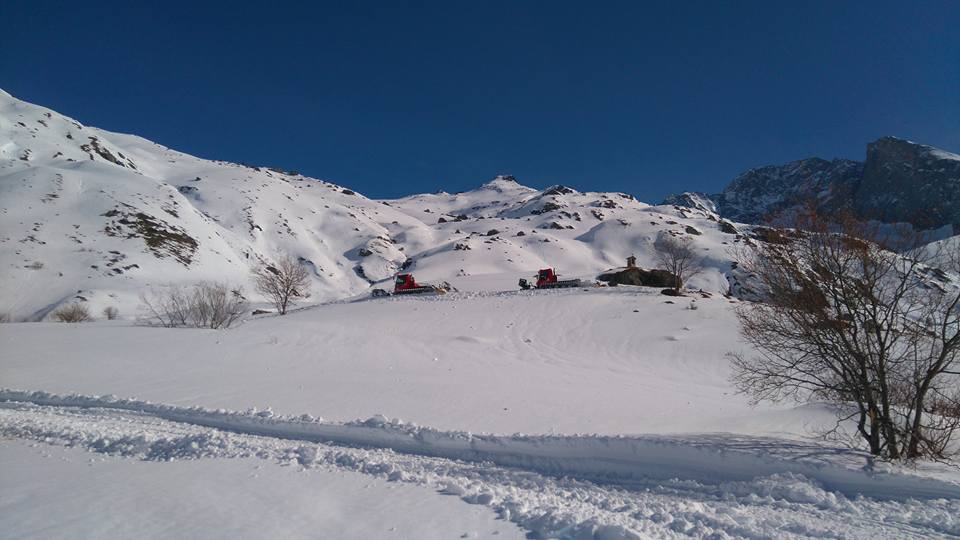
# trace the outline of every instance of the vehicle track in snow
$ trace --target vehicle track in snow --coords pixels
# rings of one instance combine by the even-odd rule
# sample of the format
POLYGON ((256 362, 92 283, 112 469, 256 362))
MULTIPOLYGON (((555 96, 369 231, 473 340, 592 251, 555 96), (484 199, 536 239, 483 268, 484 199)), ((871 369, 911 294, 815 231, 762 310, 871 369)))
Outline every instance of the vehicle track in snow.
MULTIPOLYGON (((718 450, 718 439, 574 437, 496 437, 444 432, 373 419, 364 423, 328 424, 308 417, 280 418, 265 413, 213 411, 107 398, 0 391, 0 436, 85 448, 95 452, 157 461, 206 458, 257 457, 308 467, 348 470, 399 481, 424 484, 473 504, 483 504, 529 531, 533 537, 604 538, 687 538, 768 537, 923 538, 960 536, 960 498, 945 498, 955 486, 926 479, 852 471, 879 495, 886 489, 889 500, 843 494, 802 473, 771 468, 776 459, 754 455, 765 444, 770 452, 796 452, 787 446, 777 449, 774 441, 727 440, 728 447, 718 450), (695 462, 713 454, 722 456, 720 462, 695 462)), ((837 476, 838 465, 820 464, 820 476, 827 479, 837 476)), ((814 471, 818 468, 800 463, 794 469, 814 471)))

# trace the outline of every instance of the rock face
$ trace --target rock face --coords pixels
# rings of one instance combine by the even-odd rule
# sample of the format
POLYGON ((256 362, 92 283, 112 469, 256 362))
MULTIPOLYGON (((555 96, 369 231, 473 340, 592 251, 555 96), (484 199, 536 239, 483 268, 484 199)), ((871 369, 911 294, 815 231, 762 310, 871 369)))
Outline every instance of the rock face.
POLYGON ((893 137, 884 137, 867 145, 866 162, 841 159, 828 160, 813 158, 753 169, 740 174, 720 194, 709 196, 698 193, 685 193, 668 197, 664 203, 704 210, 712 203, 720 216, 739 222, 759 223, 768 221, 790 223, 795 212, 811 205, 822 215, 830 216, 849 211, 860 219, 874 219, 887 223, 909 223, 918 229, 926 230, 952 226, 954 234, 960 233, 960 156, 931 147, 893 137))
POLYGON ((712 213, 717 213, 716 203, 715 200, 720 195, 709 195, 705 193, 697 192, 685 192, 678 195, 671 195, 664 199, 662 205, 673 205, 686 207, 712 213))
POLYGON ((653 270, 646 270, 635 267, 626 268, 608 271, 597 276, 597 280, 608 283, 611 285, 633 285, 655 287, 661 288, 666 287, 676 287, 678 279, 675 275, 665 270, 651 269, 653 270))
POLYGON ((955 233, 960 231, 960 156, 931 147, 891 137, 885 137, 868 145, 863 177, 854 201, 854 208, 858 215, 886 222, 900 221, 911 223, 922 229, 931 229, 952 224, 955 233))
POLYGON ((735 178, 717 198, 717 211, 722 216, 739 222, 758 223, 770 216, 814 202, 818 208, 832 212, 846 209, 863 172, 863 164, 855 161, 840 159, 829 161, 818 158, 809 158, 778 166, 768 166, 749 170, 735 178))

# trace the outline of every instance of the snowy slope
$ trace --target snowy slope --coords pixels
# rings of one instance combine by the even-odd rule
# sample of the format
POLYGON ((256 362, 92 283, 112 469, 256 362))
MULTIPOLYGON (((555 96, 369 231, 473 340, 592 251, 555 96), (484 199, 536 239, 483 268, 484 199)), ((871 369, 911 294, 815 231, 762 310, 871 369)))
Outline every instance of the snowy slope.
MULTIPOLYGON (((40 442, 43 453, 57 452, 46 445, 73 446, 95 452, 152 461, 206 460, 193 474, 221 484, 222 459, 256 457, 325 473, 360 473, 377 480, 428 486, 513 521, 533 537, 610 539, 763 537, 934 538, 960 534, 958 475, 945 466, 914 470, 885 466, 838 441, 823 441, 816 435, 835 424, 834 410, 819 404, 751 405, 730 387, 727 351, 741 350, 731 300, 719 296, 670 299, 651 289, 623 286, 615 289, 452 293, 441 297, 360 299, 307 308, 287 315, 258 317, 226 331, 152 328, 115 320, 79 325, 32 323, 0 325, 3 386, 26 391, 0 390, 0 438, 40 442)), ((21 530, 38 514, 27 508, 58 508, 39 499, 5 522, 21 530)), ((489 275, 457 278, 462 289, 487 289, 489 275)), ((263 526, 280 527, 288 513, 270 513, 263 526)), ((60 466, 51 482, 63 482, 77 471, 60 466)), ((409 494, 436 509, 431 493, 409 494)), ((355 509, 349 520, 367 520, 364 511, 355 509)), ((376 501, 391 497, 377 486, 376 501)), ((0 489, 22 494, 19 484, 0 489)), ((130 474, 147 475, 143 464, 130 474)))
MULTIPOLYGON (((741 349, 731 303, 722 297, 670 300, 655 290, 624 286, 604 289, 502 293, 462 293, 426 298, 401 297, 329 304, 278 317, 261 317, 224 332, 138 327, 130 323, 70 325, 55 323, 0 325, 0 347, 3 351, 3 386, 63 393, 114 394, 171 404, 239 409, 268 406, 280 414, 314 413, 340 422, 383 414, 439 428, 502 433, 664 433, 721 431, 783 436, 806 436, 805 424, 823 425, 833 420, 831 411, 770 407, 756 409, 729 387, 726 353, 741 349), (69 366, 62 361, 63 351, 71 351, 69 366), (136 350, 136 355, 106 353, 136 350), (44 339, 55 332, 57 340, 44 339)), ((453 284, 466 289, 475 278, 461 278, 453 284)))
POLYGON ((649 268, 657 266, 654 245, 661 234, 690 237, 709 269, 688 283, 691 288, 724 293, 729 289, 726 275, 730 269, 730 254, 727 248, 736 241, 735 235, 723 233, 715 215, 709 212, 674 206, 649 206, 624 193, 582 193, 565 186, 554 186, 539 191, 520 185, 512 177, 499 176, 479 189, 465 193, 417 195, 385 202, 408 215, 433 222, 435 245, 414 257, 412 269, 429 279, 486 274, 510 273, 514 278, 527 277, 539 268, 554 267, 560 274, 591 279, 602 270, 623 266, 627 256, 635 255, 639 266, 649 268))
POLYGON ((653 245, 661 234, 692 236, 711 268, 689 285, 725 293, 730 258, 726 248, 735 236, 720 232, 713 212, 670 206, 648 206, 623 193, 583 193, 561 186, 538 191, 503 176, 467 193, 419 195, 391 201, 374 201, 345 188, 286 171, 195 158, 140 138, 92 128, 49 110, 0 93, 0 280, 1 311, 28 320, 41 320, 61 302, 87 301, 95 315, 108 305, 119 306, 122 316, 133 317, 139 306, 138 294, 150 287, 215 279, 240 286, 255 300, 250 280, 250 268, 289 252, 312 270, 313 303, 355 295, 391 278, 405 263, 422 279, 449 280, 457 276, 484 274, 511 275, 511 283, 544 267, 555 267, 563 274, 591 278, 599 271, 619 266, 633 253, 642 266, 654 266, 653 245))
POLYGON ((129 314, 143 288, 168 283, 220 280, 249 287, 249 268, 286 252, 298 257, 312 269, 316 301, 363 291, 370 283, 356 272, 360 248, 371 250, 362 267, 373 278, 387 278, 406 257, 391 243, 386 225, 396 221, 404 228, 416 229, 420 223, 351 191, 335 185, 276 170, 198 159, 136 137, 106 132, 0 93, 0 256, 2 309, 22 317, 40 319, 56 304, 85 297, 96 308, 116 304, 129 314))

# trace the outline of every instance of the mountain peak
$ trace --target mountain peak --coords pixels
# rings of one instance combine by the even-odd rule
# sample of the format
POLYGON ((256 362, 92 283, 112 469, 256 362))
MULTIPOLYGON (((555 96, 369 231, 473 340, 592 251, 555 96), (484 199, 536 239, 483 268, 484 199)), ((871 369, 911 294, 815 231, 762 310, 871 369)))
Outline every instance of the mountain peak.
POLYGON ((497 191, 521 189, 531 189, 519 183, 515 177, 511 175, 500 174, 481 186, 481 189, 497 190, 497 191))
POLYGON ((720 195, 711 195, 700 192, 692 192, 688 191, 680 194, 673 194, 669 195, 663 200, 662 205, 671 205, 687 207, 711 213, 716 213, 716 200, 720 195))
POLYGON ((923 154, 934 159, 960 160, 960 155, 955 154, 935 147, 918 143, 902 138, 891 136, 885 136, 867 144, 867 151, 868 157, 873 154, 880 153, 892 153, 897 154, 901 153, 918 154, 923 154))

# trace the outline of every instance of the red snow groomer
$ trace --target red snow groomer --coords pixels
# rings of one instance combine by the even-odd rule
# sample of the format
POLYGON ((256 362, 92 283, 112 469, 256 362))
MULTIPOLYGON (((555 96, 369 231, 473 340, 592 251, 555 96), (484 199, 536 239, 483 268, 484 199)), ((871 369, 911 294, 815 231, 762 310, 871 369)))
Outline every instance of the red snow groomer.
POLYGON ((453 288, 447 283, 442 283, 438 285, 426 284, 421 284, 416 282, 412 274, 398 274, 395 279, 395 285, 393 294, 397 295, 404 294, 418 294, 431 293, 444 294, 453 288))
POLYGON ((582 285, 582 281, 579 279, 559 280, 557 275, 553 268, 540 269, 537 275, 535 284, 531 284, 527 279, 523 278, 519 279, 519 285, 523 290, 532 289, 540 289, 567 288, 578 287, 582 285))

